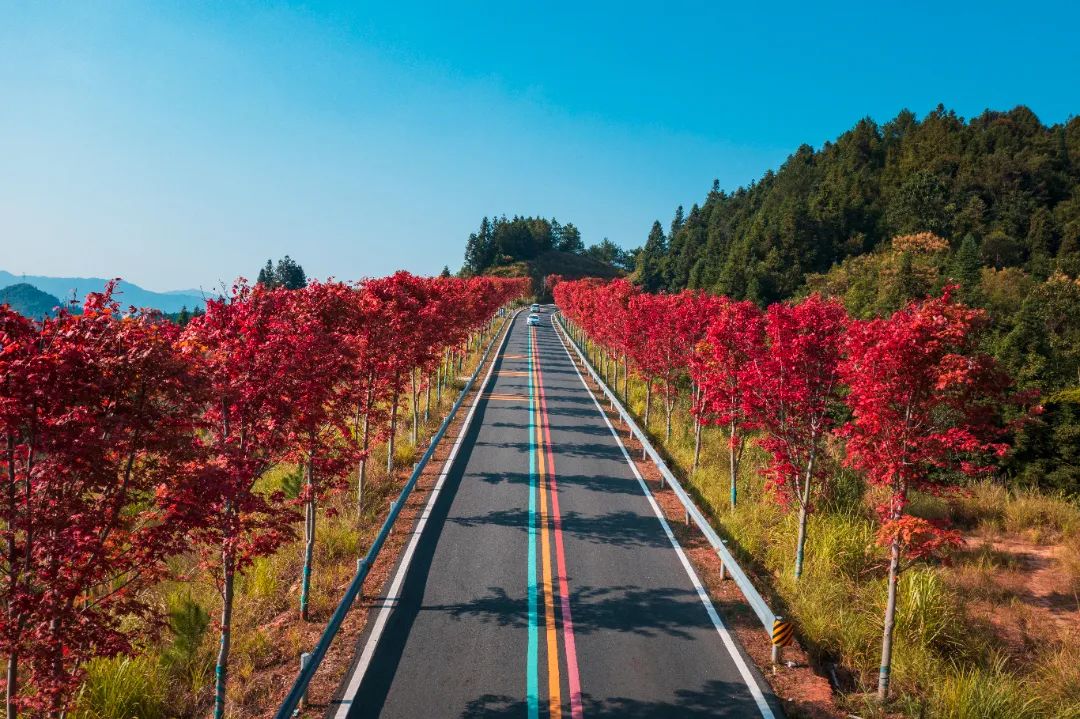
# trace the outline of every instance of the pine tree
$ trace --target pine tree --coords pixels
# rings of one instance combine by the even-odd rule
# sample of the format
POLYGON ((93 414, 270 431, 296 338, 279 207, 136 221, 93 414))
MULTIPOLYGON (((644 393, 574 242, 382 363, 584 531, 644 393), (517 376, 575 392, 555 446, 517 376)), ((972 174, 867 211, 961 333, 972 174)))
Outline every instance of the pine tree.
POLYGON ((638 257, 637 263, 638 281, 645 292, 655 293, 662 289, 664 280, 663 275, 663 261, 667 251, 667 240, 659 221, 655 221, 645 244, 638 257))
POLYGON ((490 266, 495 258, 495 251, 493 233, 501 224, 497 219, 494 229, 491 222, 486 215, 482 220, 479 232, 470 234, 466 247, 464 265, 463 269, 470 274, 480 274, 490 266))
POLYGON ((289 255, 285 255, 283 259, 279 260, 274 271, 277 286, 292 290, 301 289, 307 285, 307 280, 306 275, 303 269, 298 263, 291 259, 289 255))
POLYGON ((572 223, 568 223, 563 226, 562 225, 557 249, 561 251, 576 254, 583 254, 585 250, 580 231, 572 223))
POLYGON ((677 232, 681 229, 684 223, 684 210, 682 205, 679 205, 676 210, 670 226, 669 237, 673 238, 677 232))
POLYGON ((981 259, 979 247, 974 237, 969 234, 964 237, 953 259, 950 271, 950 279, 959 284, 961 288, 960 296, 966 304, 973 306, 981 304, 980 282, 981 278, 981 259))
POLYGON ((907 305, 910 301, 922 298, 926 293, 926 289, 922 285, 915 271, 912 251, 906 251, 901 254, 896 273, 886 299, 886 306, 889 311, 895 311, 907 305))
POLYGON ((272 288, 277 286, 274 268, 272 260, 268 259, 264 267, 259 272, 257 282, 258 284, 268 288, 272 288))

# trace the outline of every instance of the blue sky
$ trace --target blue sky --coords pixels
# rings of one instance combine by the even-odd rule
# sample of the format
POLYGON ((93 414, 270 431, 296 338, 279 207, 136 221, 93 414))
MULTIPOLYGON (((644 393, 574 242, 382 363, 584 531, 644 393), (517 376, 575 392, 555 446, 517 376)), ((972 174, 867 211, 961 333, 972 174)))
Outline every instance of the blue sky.
POLYGON ((0 269, 30 274, 120 276, 154 290, 207 286, 253 274, 266 258, 290 254, 314 276, 349 279, 407 269, 426 274, 460 266, 464 241, 484 214, 539 214, 577 223, 588 243, 607 237, 627 247, 641 245, 654 218, 667 223, 676 205, 700 201, 715 177, 730 190, 777 166, 802 142, 819 146, 867 115, 884 122, 906 106, 921 115, 941 102, 965 116, 1026 103, 1046 122, 1061 122, 1080 111, 1080 44, 1076 40, 1080 11, 1067 3, 739 3, 735 10, 722 3, 388 3, 14 3, 0 0, 0 269))

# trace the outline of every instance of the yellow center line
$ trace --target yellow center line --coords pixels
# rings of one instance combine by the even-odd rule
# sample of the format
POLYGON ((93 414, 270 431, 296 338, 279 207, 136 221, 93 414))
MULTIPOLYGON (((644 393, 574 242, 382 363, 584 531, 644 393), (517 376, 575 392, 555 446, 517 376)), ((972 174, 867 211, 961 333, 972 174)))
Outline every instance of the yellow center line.
MULTIPOLYGON (((544 611, 546 634, 549 688, 549 718, 554 719, 561 719, 561 689, 557 632, 554 613, 553 580, 551 553, 549 538, 549 524, 547 506, 547 476, 545 460, 543 426, 545 419, 540 413, 538 394, 535 399, 539 421, 536 426, 539 468, 540 522, 541 526, 542 568, 544 599, 544 611)), ((534 369, 534 387, 540 378, 534 369)))

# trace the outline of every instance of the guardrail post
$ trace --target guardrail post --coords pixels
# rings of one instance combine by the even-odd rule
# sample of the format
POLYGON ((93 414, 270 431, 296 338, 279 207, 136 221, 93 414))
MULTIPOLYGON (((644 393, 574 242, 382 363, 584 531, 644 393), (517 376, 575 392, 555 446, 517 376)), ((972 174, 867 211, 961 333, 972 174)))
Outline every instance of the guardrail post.
MULTIPOLYGON (((303 652, 300 656, 300 670, 302 673, 311 660, 311 654, 307 652, 303 652)), ((307 708, 308 702, 308 694, 306 689, 301 697, 299 705, 299 710, 303 710, 307 708)))

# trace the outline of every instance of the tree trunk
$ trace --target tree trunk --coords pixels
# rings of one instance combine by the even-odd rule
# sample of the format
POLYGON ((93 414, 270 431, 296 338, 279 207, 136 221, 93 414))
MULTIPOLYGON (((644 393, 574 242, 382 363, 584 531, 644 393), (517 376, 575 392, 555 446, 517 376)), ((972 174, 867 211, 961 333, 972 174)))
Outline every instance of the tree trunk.
POLYGON ((736 436, 737 427, 736 422, 732 420, 729 426, 729 467, 730 489, 730 501, 731 509, 734 510, 737 505, 737 482, 739 458, 741 451, 737 450, 736 444, 738 440, 736 436))
POLYGON ((391 419, 388 442, 388 450, 386 467, 388 475, 392 473, 394 465, 394 454, 396 433, 398 408, 400 396, 398 392, 395 392, 391 412, 391 419))
POLYGON ((666 423, 666 428, 665 441, 669 443, 671 439, 672 423, 672 415, 674 407, 674 402, 669 400, 665 399, 666 423))
POLYGON ((887 601, 884 624, 882 651, 877 694, 879 702, 887 702, 890 681, 891 665, 891 659, 896 610, 898 582, 900 573, 900 549, 899 538, 894 538, 890 550, 890 557, 887 601))
POLYGON ((362 450, 362 457, 359 462, 358 471, 357 494, 357 514, 358 518, 362 515, 363 505, 363 496, 370 436, 369 434, 370 418, 370 407, 368 412, 364 412, 362 450))
POLYGON ((432 379, 429 375, 425 388, 425 401, 424 414, 425 422, 430 421, 431 391, 432 379))
POLYGON ((644 429, 648 432, 651 409, 652 389, 652 385, 650 381, 646 380, 646 398, 644 414, 644 429))
POLYGON ((417 377, 419 370, 414 370, 411 374, 410 378, 411 386, 411 411, 412 417, 411 440, 414 446, 418 445, 419 429, 419 391, 417 377))
POLYGON ((234 560, 231 550, 223 550, 223 602, 221 620, 220 646, 215 669, 215 694, 214 719, 223 719, 225 708, 229 656, 231 644, 231 624, 234 594, 234 560))
POLYGON ((695 417, 695 442, 693 459, 691 471, 691 475, 695 474, 699 465, 702 431, 702 425, 695 417))
POLYGON ((18 694, 18 652, 14 651, 8 656, 6 679, 6 715, 7 719, 16 719, 17 715, 17 710, 15 701, 18 694))
MULTIPOLYGON (((65 710, 61 695, 55 694, 49 699, 51 705, 47 715, 52 719, 62 719, 65 710)), ((60 621, 57 617, 53 617, 49 622, 49 636, 54 638, 61 636, 60 621)), ((63 656, 57 655, 51 660, 54 676, 62 676, 64 671, 63 668, 63 656)), ((71 608, 70 602, 67 608, 71 608)), ((55 570, 55 563, 53 567, 55 570)))
POLYGON ((313 550, 315 539, 316 501, 313 486, 313 464, 309 457, 306 469, 306 483, 309 497, 305 503, 305 542, 300 603, 302 619, 306 622, 309 618, 308 606, 313 560, 313 550))
POLYGON ((812 471, 815 453, 811 452, 807 467, 800 499, 799 527, 798 532, 796 558, 794 575, 797 580, 801 577, 804 560, 804 554, 808 517, 812 471))
MULTIPOLYGON (((18 652, 15 648, 8 657, 6 680, 6 713, 7 719, 13 719, 17 716, 16 699, 18 695, 18 652)), ((16 475, 15 440, 14 435, 8 432, 6 446, 6 461, 8 466, 7 489, 7 511, 14 512, 16 503, 16 475)), ((7 558, 8 564, 10 596, 14 596, 16 592, 18 571, 17 564, 17 547, 15 531, 10 522, 6 532, 8 536, 7 558)))
POLYGON ((806 534, 808 514, 806 506, 800 503, 797 542, 796 560, 795 562, 794 575, 796 579, 800 579, 802 571, 804 558, 804 547, 806 534))
POLYGON ((623 401, 626 406, 629 402, 628 393, 628 364, 627 355, 624 351, 623 356, 623 401))

